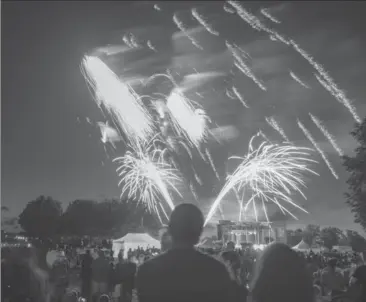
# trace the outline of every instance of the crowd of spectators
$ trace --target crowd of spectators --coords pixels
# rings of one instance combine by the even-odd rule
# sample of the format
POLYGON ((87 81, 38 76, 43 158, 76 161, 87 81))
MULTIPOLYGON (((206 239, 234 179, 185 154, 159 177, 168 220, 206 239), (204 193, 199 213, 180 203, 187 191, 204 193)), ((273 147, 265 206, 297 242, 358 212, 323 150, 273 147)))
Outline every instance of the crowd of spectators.
POLYGON ((124 250, 119 251, 117 259, 113 259, 113 253, 106 248, 87 249, 85 254, 76 261, 80 263, 74 267, 80 281, 80 287, 70 287, 70 264, 75 257, 75 253, 65 247, 65 261, 58 261, 48 275, 43 272, 30 253, 20 256, 13 255, 2 262, 2 301, 21 301, 47 302, 52 301, 106 301, 172 302, 176 301, 205 302, 241 301, 268 302, 292 302, 339 301, 366 302, 366 267, 358 255, 351 253, 332 253, 296 252, 285 244, 273 243, 266 247, 264 251, 257 251, 249 247, 237 251, 233 242, 229 242, 221 249, 211 249, 201 250, 196 247, 203 229, 203 216, 198 208, 190 204, 183 204, 176 207, 171 216, 168 231, 161 237, 161 250, 152 248, 131 250, 127 251, 127 259, 123 258, 124 250), (92 255, 96 249, 98 256, 92 255), (21 285, 16 281, 23 280, 21 285), (18 279, 18 274, 24 279, 18 279))

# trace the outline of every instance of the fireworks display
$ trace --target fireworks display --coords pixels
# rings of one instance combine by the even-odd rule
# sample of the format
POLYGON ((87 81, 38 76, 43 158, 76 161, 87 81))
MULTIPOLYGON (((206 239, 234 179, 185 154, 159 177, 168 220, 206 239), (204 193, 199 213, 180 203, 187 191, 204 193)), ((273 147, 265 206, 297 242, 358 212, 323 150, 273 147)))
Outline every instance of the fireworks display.
POLYGON ((252 147, 253 136, 250 142, 248 154, 244 158, 232 157, 242 161, 232 175, 228 175, 226 183, 211 207, 206 219, 205 224, 211 219, 222 200, 232 190, 245 190, 247 197, 250 191, 250 198, 245 202, 244 211, 252 204, 256 220, 258 219, 257 210, 257 204, 261 204, 267 220, 269 221, 265 203, 272 202, 276 204, 282 211, 287 213, 296 218, 281 202, 289 204, 305 212, 304 209, 291 200, 291 196, 292 192, 298 192, 305 198, 301 190, 305 183, 302 177, 302 173, 306 171, 316 175, 308 166, 313 161, 309 157, 309 152, 311 149, 289 145, 275 145, 264 142, 257 148, 252 147))
POLYGON ((116 170, 120 178, 118 185, 122 185, 121 197, 126 193, 128 197, 142 202, 147 205, 148 209, 157 213, 159 212, 157 206, 161 197, 163 197, 172 211, 174 208, 174 204, 169 193, 168 188, 171 188, 179 194, 179 192, 176 187, 176 184, 180 179, 173 168, 164 160, 164 151, 155 147, 155 140, 146 145, 137 147, 132 151, 127 151, 124 156, 115 158, 113 161, 119 164, 118 168, 116 170))
MULTIPOLYGON (((180 31, 181 35, 172 35, 171 40, 179 40, 182 35, 194 53, 189 57, 174 49, 179 54, 161 53, 159 43, 152 37, 143 38, 127 32, 120 36, 121 44, 100 48, 92 55, 86 55, 82 62, 83 75, 94 92, 95 101, 110 122, 98 123, 104 144, 110 143, 118 153, 117 142, 124 141, 128 147, 125 154, 112 160, 118 164, 117 172, 120 179, 121 195, 145 204, 149 210, 155 213, 160 221, 169 219, 167 209, 173 210, 178 201, 173 199, 170 190, 180 194, 176 184, 184 178, 187 188, 199 203, 198 188, 205 186, 205 178, 197 166, 204 165, 214 177, 221 190, 207 214, 206 225, 218 210, 221 217, 225 217, 223 199, 233 193, 238 207, 238 218, 240 222, 250 206, 257 221, 261 212, 269 222, 268 205, 274 204, 284 213, 296 218, 288 206, 304 212, 308 212, 293 201, 293 193, 305 196, 302 190, 306 186, 303 174, 317 174, 308 166, 316 161, 310 158, 312 149, 297 146, 293 131, 290 140, 285 131, 273 116, 272 112, 263 117, 263 127, 272 127, 284 143, 276 144, 261 130, 256 128, 257 134, 250 140, 248 151, 240 157, 230 157, 240 161, 233 173, 227 176, 225 184, 220 183, 224 178, 217 167, 219 161, 210 150, 213 144, 224 146, 239 137, 240 131, 233 125, 217 125, 215 117, 210 114, 211 97, 206 97, 204 86, 210 85, 218 79, 224 79, 227 103, 237 104, 249 114, 256 107, 256 100, 233 79, 233 75, 241 73, 240 78, 244 81, 248 80, 262 94, 270 93, 270 83, 254 69, 252 57, 231 39, 224 37, 211 14, 203 14, 201 9, 191 7, 188 12, 190 19, 198 27, 192 28, 178 11, 171 14, 172 25, 180 31), (221 59, 219 55, 206 58, 203 53, 210 47, 200 35, 199 31, 216 41, 230 58, 232 68, 229 73, 211 69, 210 65, 213 61, 221 59), (191 66, 195 64, 199 65, 181 75, 179 71, 184 64, 191 66), (125 56, 127 52, 137 55, 131 64, 125 57, 119 61, 119 56, 125 56), (140 50, 146 48, 150 58, 140 58, 140 50), (169 55, 173 58, 165 65, 158 60, 169 55), (140 66, 133 76, 133 67, 126 68, 126 64, 140 66), (260 138, 262 142, 256 148, 253 142, 260 138), (199 103, 192 95, 201 97, 199 103), (141 67, 147 61, 146 71, 141 67), (113 64, 117 65, 115 73, 113 64)), ((266 9, 260 9, 257 16, 248 10, 239 1, 227 1, 221 9, 225 17, 235 18, 256 32, 264 33, 267 38, 299 55, 300 59, 313 68, 312 77, 333 97, 349 111, 356 122, 362 121, 355 108, 345 94, 320 64, 293 40, 280 33, 271 27, 282 22, 266 9)), ((308 129, 296 116, 292 121, 298 132, 303 134, 320 156, 334 177, 338 175, 326 155, 308 129)), ((311 120, 340 156, 344 153, 319 117, 309 113, 311 120)), ((301 73, 301 78, 288 68, 284 76, 291 78, 308 91, 315 89, 313 83, 301 73)), ((156 4, 152 7, 161 14, 166 12, 156 4)))
POLYGON ((130 141, 137 144, 148 141, 153 132, 153 125, 151 117, 149 113, 133 90, 120 80, 115 73, 109 69, 107 65, 102 62, 99 58, 88 56, 86 56, 83 61, 83 67, 85 71, 85 77, 97 95, 97 101, 104 105, 104 109, 108 112, 115 122, 122 130, 130 141))

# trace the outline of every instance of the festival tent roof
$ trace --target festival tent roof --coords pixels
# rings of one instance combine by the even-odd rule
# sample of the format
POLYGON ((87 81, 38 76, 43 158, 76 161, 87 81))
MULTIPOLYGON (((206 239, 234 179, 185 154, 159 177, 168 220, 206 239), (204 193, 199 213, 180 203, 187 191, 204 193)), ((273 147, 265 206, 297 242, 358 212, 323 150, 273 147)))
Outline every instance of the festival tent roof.
POLYGON ((157 240, 152 237, 146 233, 129 233, 123 237, 119 238, 120 239, 113 240, 112 247, 114 253, 114 257, 117 257, 120 250, 123 249, 124 251, 124 257, 126 257, 129 249, 134 250, 140 247, 144 249, 151 247, 152 247, 160 249, 161 247, 160 241, 157 240))
POLYGON ((298 250, 310 250, 310 246, 303 240, 301 240, 297 245, 293 247, 293 249, 298 250))

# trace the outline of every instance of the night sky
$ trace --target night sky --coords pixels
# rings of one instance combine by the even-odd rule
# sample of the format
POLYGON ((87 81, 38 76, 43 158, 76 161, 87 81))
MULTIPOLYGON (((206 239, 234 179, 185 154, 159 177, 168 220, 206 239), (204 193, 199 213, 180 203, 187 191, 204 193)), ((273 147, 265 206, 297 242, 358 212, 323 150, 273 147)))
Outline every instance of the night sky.
MULTIPOLYGON (((306 216, 299 212, 300 222, 290 222, 294 225, 312 223, 359 230, 345 202, 347 174, 338 155, 309 118, 308 113, 313 113, 322 120, 346 154, 352 154, 356 144, 349 134, 355 123, 349 111, 321 87, 314 77, 312 67, 292 49, 276 41, 271 41, 266 34, 254 31, 236 15, 225 13, 220 2, 203 5, 195 2, 162 4, 160 12, 153 8, 154 3, 104 2, 2 2, 2 125, 2 204, 10 208, 8 215, 18 215, 27 202, 41 195, 49 195, 65 204, 80 197, 98 199, 119 195, 115 167, 106 157, 98 128, 85 122, 87 117, 94 123, 104 119, 89 92, 80 71, 82 55, 95 47, 122 41, 120 31, 138 27, 146 31, 154 26, 162 29, 161 34, 172 35, 177 29, 172 21, 173 12, 177 12, 191 28, 199 26, 190 17, 189 8, 198 5, 202 12, 215 17, 212 22, 224 33, 214 40, 202 32, 202 40, 205 45, 204 53, 194 50, 188 41, 178 37, 171 38, 173 47, 166 68, 181 65, 187 74, 195 68, 201 71, 229 71, 232 64, 230 56, 222 46, 224 39, 232 39, 251 56, 251 68, 269 89, 265 93, 237 71, 233 80, 249 104, 248 110, 231 100, 222 98, 220 92, 207 92, 209 99, 201 103, 218 125, 234 124, 242 133, 236 143, 226 147, 230 154, 244 155, 250 136, 260 129, 275 140, 281 139, 265 122, 265 116, 275 116, 289 138, 297 145, 311 146, 296 124, 297 117, 304 123, 316 139, 339 175, 339 181, 333 177, 317 153, 312 156, 320 162, 312 168, 321 175, 307 178, 306 201, 299 198, 298 202, 312 213, 306 216), (290 77, 290 69, 312 89, 305 89, 290 77)), ((276 24, 264 19, 266 24, 293 39, 322 64, 352 101, 362 119, 366 114, 366 92, 364 85, 366 76, 365 23, 366 4, 361 2, 309 2, 298 3, 261 2, 244 5, 259 17, 259 9, 266 7, 282 23, 276 24)), ((226 206, 227 215, 236 211, 232 206, 226 206)))

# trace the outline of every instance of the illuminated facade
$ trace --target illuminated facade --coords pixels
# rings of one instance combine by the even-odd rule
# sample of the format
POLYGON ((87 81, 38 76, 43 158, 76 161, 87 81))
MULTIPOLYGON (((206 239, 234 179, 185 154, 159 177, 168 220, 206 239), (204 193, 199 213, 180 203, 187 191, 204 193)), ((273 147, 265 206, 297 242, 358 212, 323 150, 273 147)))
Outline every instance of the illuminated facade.
POLYGON ((234 241, 237 245, 246 244, 250 244, 263 245, 267 244, 272 241, 287 243, 286 232, 286 222, 248 222, 250 221, 242 222, 236 222, 225 220, 220 220, 217 227, 217 231, 218 239, 223 241, 224 244, 230 241, 234 241))

